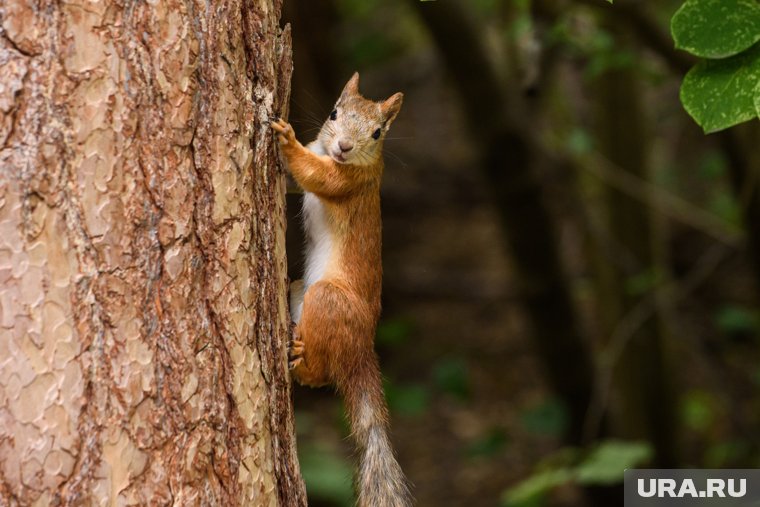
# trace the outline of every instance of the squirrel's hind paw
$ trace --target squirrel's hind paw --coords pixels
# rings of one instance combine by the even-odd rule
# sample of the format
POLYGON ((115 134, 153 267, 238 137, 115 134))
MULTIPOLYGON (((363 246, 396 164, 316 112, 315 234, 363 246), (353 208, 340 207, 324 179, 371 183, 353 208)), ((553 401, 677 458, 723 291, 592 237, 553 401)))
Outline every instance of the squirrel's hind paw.
POLYGON ((292 340, 289 346, 289 357, 292 359, 302 356, 305 348, 304 342, 297 340, 292 340))
POLYGON ((289 369, 292 370, 296 367, 303 362, 303 355, 305 348, 304 342, 296 339, 294 339, 289 342, 288 351, 289 369))
POLYGON ((303 361, 303 357, 299 357, 299 358, 288 362, 288 366, 291 371, 298 367, 303 361))

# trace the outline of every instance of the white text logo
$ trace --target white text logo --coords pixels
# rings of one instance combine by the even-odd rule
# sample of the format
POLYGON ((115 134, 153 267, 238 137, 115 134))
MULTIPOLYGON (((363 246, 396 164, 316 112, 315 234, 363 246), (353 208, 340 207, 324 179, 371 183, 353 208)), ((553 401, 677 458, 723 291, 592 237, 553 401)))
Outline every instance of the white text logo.
POLYGON ((645 498, 657 497, 662 498, 668 497, 673 498, 724 498, 728 496, 735 498, 743 497, 746 493, 746 479, 707 479, 705 490, 698 490, 692 479, 685 479, 679 484, 675 479, 644 479, 638 478, 638 495, 645 498))

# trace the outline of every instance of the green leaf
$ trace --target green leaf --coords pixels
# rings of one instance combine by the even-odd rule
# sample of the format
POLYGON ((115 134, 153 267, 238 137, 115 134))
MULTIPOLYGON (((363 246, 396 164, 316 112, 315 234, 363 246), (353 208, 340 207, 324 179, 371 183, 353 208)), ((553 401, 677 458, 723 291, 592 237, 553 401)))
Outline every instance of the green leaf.
POLYGON ((721 330, 728 333, 750 333, 756 331, 760 326, 759 318, 756 312, 749 308, 733 305, 728 305, 723 307, 717 312, 716 319, 716 323, 721 330))
POLYGON ((556 399, 550 399, 537 406, 531 408, 522 414, 521 418, 524 426, 532 433, 556 436, 561 434, 566 428, 568 421, 567 411, 564 405, 556 399))
POLYGON ((699 390, 693 390, 685 395, 680 404, 680 416, 685 425, 690 429, 697 432, 705 432, 712 426, 716 419, 715 400, 713 396, 708 392, 699 390))
POLYGON ((484 434, 480 436, 470 443, 467 450, 467 455, 472 458, 485 458, 494 456, 503 450, 506 446, 508 441, 506 432, 501 428, 492 428, 484 434))
POLYGON ((432 373, 433 379, 437 387, 443 391, 457 398, 461 401, 467 401, 470 397, 471 393, 468 368, 466 363, 461 358, 450 358, 439 361, 435 366, 432 373))
POLYGON ((653 268, 651 269, 645 270, 627 278, 625 281, 625 292, 630 295, 639 296, 652 291, 656 286, 662 282, 663 274, 658 270, 653 268))
POLYGON ((726 59, 703 61, 690 70, 685 77, 680 90, 680 99, 686 110, 703 129, 707 133, 715 132, 757 117, 756 100, 756 91, 760 77, 760 43, 748 51, 726 59))
POLYGON ((581 128, 576 128, 571 131, 566 143, 571 152, 576 155, 588 154, 594 147, 594 142, 593 138, 588 131, 581 128))
POLYGON ((333 505, 348 507, 353 505, 352 470, 350 463, 341 457, 333 450, 325 446, 310 445, 299 445, 299 460, 301 472, 308 489, 310 499, 328 501, 333 505))
POLYGON ((556 487, 572 481, 582 485, 608 485, 622 482, 625 469, 636 467, 648 461, 654 452, 647 442, 612 440, 606 440, 601 442, 577 464, 571 463, 577 460, 579 450, 572 448, 565 448, 555 455, 551 462, 544 463, 540 470, 521 482, 505 491, 502 496, 502 507, 530 507, 543 505, 542 501, 546 494, 556 487))
POLYGON ((710 150, 705 153, 699 162, 698 169, 698 174, 702 177, 713 181, 720 180, 725 177, 728 165, 728 163, 723 152, 716 150, 710 150))
POLYGON ((403 318, 395 318, 393 319, 381 320, 377 328, 376 335, 376 343, 384 345, 394 346, 402 344, 411 336, 414 327, 411 321, 403 318))
POLYGON ((701 464, 706 468, 731 468, 731 465, 746 459, 751 447, 751 443, 740 440, 732 440, 734 441, 718 442, 711 445, 706 449, 703 463, 701 464))
POLYGON ((582 484, 608 485, 622 482, 625 469, 633 468, 649 460, 652 455, 652 449, 649 444, 642 442, 633 442, 613 440, 603 442, 586 457, 576 468, 576 480, 582 484))
POLYGON ((573 474, 572 469, 562 468, 546 470, 533 475, 508 490, 503 494, 501 503, 505 507, 524 507, 540 505, 540 498, 552 489, 567 482, 572 479, 573 474))
POLYGON ((755 106, 758 117, 760 117, 760 82, 759 80, 755 90, 755 106))
POLYGON ((734 194, 727 190, 723 189, 717 189, 710 199, 708 204, 708 208, 711 212, 727 222, 737 225, 741 225, 742 209, 734 194))
POLYGON ((421 415, 427 410, 430 404, 430 398, 428 389, 423 384, 409 384, 401 385, 386 383, 386 396, 389 407, 393 412, 412 417, 421 415))
POLYGON ((755 0, 687 0, 673 16, 671 22, 671 31, 677 48, 685 50, 697 56, 708 58, 723 58, 735 55, 747 49, 760 40, 760 4, 755 0))

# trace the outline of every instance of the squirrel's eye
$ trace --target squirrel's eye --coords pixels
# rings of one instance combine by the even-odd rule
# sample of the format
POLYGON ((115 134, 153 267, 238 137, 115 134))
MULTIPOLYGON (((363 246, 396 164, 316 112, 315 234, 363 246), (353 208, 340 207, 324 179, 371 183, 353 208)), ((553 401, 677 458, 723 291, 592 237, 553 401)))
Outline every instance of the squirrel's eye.
POLYGON ((381 129, 379 128, 373 132, 372 137, 373 139, 378 140, 381 134, 381 129))
POLYGON ((330 114, 329 119, 335 121, 337 118, 337 110, 333 110, 330 114))

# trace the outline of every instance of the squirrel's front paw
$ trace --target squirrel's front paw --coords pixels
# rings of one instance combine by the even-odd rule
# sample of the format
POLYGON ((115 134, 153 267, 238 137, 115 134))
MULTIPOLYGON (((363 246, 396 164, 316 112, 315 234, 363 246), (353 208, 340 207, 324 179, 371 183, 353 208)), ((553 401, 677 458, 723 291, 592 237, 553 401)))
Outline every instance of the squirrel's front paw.
POLYGON ((278 133, 278 139, 281 145, 286 145, 290 143, 295 144, 296 140, 294 131, 291 125, 284 120, 280 118, 271 123, 271 127, 278 133))

